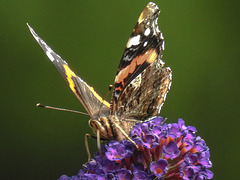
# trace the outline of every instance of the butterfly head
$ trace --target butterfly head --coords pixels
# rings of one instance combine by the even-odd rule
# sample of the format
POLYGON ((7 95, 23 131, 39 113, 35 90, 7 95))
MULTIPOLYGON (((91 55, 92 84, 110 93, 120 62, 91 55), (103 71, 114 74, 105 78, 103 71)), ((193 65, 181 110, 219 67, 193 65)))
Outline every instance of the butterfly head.
POLYGON ((114 137, 112 129, 112 125, 110 124, 111 122, 108 117, 104 116, 100 116, 102 117, 94 118, 89 120, 89 125, 93 130, 93 131, 96 135, 98 130, 100 134, 100 136, 103 140, 104 139, 113 139, 114 137))

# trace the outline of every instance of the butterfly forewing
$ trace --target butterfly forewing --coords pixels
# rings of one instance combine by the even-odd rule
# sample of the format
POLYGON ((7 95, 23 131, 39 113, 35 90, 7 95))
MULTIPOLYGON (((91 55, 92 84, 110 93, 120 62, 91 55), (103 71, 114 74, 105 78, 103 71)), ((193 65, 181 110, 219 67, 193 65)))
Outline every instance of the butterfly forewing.
POLYGON ((65 61, 48 46, 36 33, 28 24, 29 29, 33 36, 46 54, 50 60, 55 66, 63 77, 67 81, 70 88, 82 104, 90 116, 92 117, 98 114, 100 108, 105 110, 105 111, 108 115, 110 104, 102 99, 93 89, 92 87, 91 87, 73 72, 69 67, 66 61, 65 61))

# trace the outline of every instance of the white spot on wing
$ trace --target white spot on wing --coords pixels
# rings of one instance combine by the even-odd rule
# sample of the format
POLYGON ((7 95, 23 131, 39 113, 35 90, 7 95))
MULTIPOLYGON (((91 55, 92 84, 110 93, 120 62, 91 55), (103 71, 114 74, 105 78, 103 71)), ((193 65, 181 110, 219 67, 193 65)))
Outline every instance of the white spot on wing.
POLYGON ((158 18, 156 18, 154 24, 155 22, 156 27, 158 24, 158 18))
POLYGON ((52 52, 46 51, 46 54, 51 61, 53 62, 55 60, 51 53, 52 52))
POLYGON ((126 47, 129 48, 134 45, 134 46, 139 44, 140 42, 140 37, 142 36, 138 35, 136 36, 135 36, 129 39, 129 40, 126 47))
POLYGON ((150 33, 150 28, 147 28, 144 33, 145 36, 148 36, 150 33))
POLYGON ((165 50, 165 41, 163 41, 162 45, 162 49, 165 50))
POLYGON ((145 43, 144 41, 143 47, 144 47, 148 44, 147 40, 145 43))
POLYGON ((165 62, 160 59, 159 60, 162 68, 165 64, 165 62))
POLYGON ((164 33, 160 33, 160 38, 163 39, 164 39, 163 34, 164 33))
POLYGON ((142 79, 142 75, 140 73, 137 77, 132 80, 131 85, 135 87, 133 88, 136 88, 140 86, 141 84, 142 79))

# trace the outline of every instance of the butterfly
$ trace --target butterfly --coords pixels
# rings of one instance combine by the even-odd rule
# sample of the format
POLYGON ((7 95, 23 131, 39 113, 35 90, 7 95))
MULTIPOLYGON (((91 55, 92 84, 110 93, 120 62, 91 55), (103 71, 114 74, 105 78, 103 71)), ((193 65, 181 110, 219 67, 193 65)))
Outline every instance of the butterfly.
POLYGON ((156 4, 149 2, 141 13, 129 39, 126 46, 115 77, 111 101, 110 103, 99 96, 96 91, 72 71, 65 60, 64 60, 49 47, 36 33, 31 26, 27 24, 32 35, 44 51, 50 60, 55 66, 63 77, 67 82, 70 88, 84 107, 90 117, 89 123, 95 133, 99 135, 101 139, 109 140, 113 139, 119 141, 128 138, 128 135, 133 126, 136 122, 143 121, 151 117, 158 115, 164 102, 171 85, 172 79, 172 70, 168 67, 164 68, 164 63, 161 59, 164 48, 164 39, 162 34, 158 27, 158 18, 160 11, 156 4))

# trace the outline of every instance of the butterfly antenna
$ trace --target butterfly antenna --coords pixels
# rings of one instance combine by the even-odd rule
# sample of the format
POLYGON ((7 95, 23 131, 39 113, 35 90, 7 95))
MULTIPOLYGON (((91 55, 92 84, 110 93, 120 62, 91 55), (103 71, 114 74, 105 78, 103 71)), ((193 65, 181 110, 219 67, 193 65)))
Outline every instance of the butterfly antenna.
POLYGON ((98 116, 99 114, 99 113, 103 105, 103 103, 107 98, 109 94, 112 89, 113 85, 109 85, 109 87, 106 95, 103 100, 103 102, 102 102, 100 107, 99 109, 98 116))
POLYGON ((72 110, 61 108, 49 106, 43 105, 39 103, 35 105, 38 107, 49 109, 61 111, 69 112, 76 113, 84 115, 89 116, 89 114, 82 112, 74 110, 72 110))

